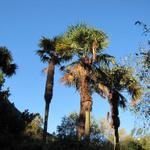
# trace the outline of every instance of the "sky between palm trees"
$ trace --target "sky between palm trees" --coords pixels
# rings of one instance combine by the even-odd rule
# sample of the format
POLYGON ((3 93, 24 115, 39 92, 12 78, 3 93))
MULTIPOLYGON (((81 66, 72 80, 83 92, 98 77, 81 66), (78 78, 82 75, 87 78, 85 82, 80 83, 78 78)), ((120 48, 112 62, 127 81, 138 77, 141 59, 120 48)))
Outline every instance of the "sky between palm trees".
MULTIPOLYGON (((20 110, 29 109, 30 112, 39 112, 43 117, 44 111, 44 97, 43 99, 46 76, 40 71, 48 65, 41 63, 39 57, 34 53, 39 49, 38 44, 42 36, 51 37, 64 33, 69 25, 82 22, 103 30, 108 35, 110 43, 106 53, 113 55, 118 59, 123 57, 135 51, 141 44, 144 39, 141 35, 141 28, 134 25, 135 21, 140 20, 150 25, 149 12, 150 0, 81 0, 21 0, 0 0, 0 46, 6 46, 12 53, 15 63, 18 65, 17 74, 7 81, 6 87, 9 86, 12 94, 10 98, 20 110)), ((56 73, 53 101, 50 110, 49 126, 48 130, 52 132, 56 130, 56 126, 60 123, 62 117, 70 112, 75 111, 79 112, 79 96, 75 89, 66 87, 60 85, 59 80, 62 75, 57 68, 56 73)), ((94 102, 93 107, 93 114, 98 121, 101 117, 106 117, 106 114, 109 109, 109 106, 106 100, 102 100, 98 95, 94 94, 93 98, 94 102)), ((134 127, 134 119, 129 112, 120 111, 121 127, 126 128, 128 132, 134 127)))

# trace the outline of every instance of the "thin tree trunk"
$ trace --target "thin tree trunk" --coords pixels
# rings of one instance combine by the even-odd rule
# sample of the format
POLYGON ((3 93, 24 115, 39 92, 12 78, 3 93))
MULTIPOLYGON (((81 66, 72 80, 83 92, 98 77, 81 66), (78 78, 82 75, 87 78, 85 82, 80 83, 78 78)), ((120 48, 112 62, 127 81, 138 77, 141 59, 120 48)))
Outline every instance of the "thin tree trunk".
POLYGON ((114 133, 115 137, 114 140, 115 144, 118 144, 119 142, 119 137, 118 128, 116 128, 115 130, 114 128, 114 133))
POLYGON ((118 128, 114 129, 114 150, 119 150, 120 149, 119 142, 119 137, 118 128))
POLYGON ((48 123, 49 109, 49 103, 46 103, 45 106, 45 110, 44 123, 43 137, 44 144, 45 142, 46 144, 47 131, 48 123))
POLYGON ((119 97, 117 93, 114 91, 110 94, 109 100, 111 113, 111 126, 114 130, 114 150, 119 150, 119 136, 118 129, 120 125, 120 121, 118 115, 119 115, 118 104, 119 97))
POLYGON ((85 136, 88 141, 90 140, 90 110, 86 110, 85 113, 85 136))
POLYGON ((44 123, 43 138, 43 142, 45 145, 46 141, 47 132, 48 122, 49 106, 52 99, 53 93, 54 78, 55 64, 54 60, 51 60, 48 67, 47 80, 46 79, 45 93, 44 98, 45 96, 45 110, 44 123))

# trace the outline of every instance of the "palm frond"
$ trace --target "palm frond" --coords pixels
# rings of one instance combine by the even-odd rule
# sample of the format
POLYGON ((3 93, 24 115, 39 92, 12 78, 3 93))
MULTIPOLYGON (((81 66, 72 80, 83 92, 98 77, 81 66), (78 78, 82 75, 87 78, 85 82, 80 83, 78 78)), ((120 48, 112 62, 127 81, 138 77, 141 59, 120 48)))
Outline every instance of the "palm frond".
POLYGON ((13 59, 10 51, 5 47, 0 47, 0 69, 5 75, 9 77, 13 75, 13 73, 14 75, 17 68, 16 64, 13 63, 13 59))
POLYGON ((107 54, 99 54, 101 55, 97 55, 96 58, 96 63, 102 63, 106 65, 107 66, 109 66, 110 63, 115 64, 116 62, 115 61, 115 57, 107 54))
POLYGON ((104 85, 100 83, 98 85, 99 90, 102 91, 102 92, 107 98, 109 96, 110 90, 104 85))
POLYGON ((126 108, 127 99, 120 93, 117 91, 116 91, 119 97, 119 106, 124 109, 125 108, 126 108))
POLYGON ((0 56, 1 60, 0 58, 0 64, 12 62, 13 60, 11 53, 6 47, 0 47, 0 56))
POLYGON ((43 63, 44 61, 44 63, 49 61, 50 59, 49 55, 46 54, 44 50, 38 50, 36 53, 40 58, 43 63))
POLYGON ((92 49, 94 41, 96 40, 97 44, 96 43, 96 48, 97 50, 95 51, 101 51, 102 49, 107 47, 108 43, 107 39, 107 35, 103 32, 102 31, 89 26, 85 24, 78 24, 74 26, 73 25, 69 27, 67 32, 66 32, 65 36, 71 39, 75 49, 78 51, 84 51, 84 53, 92 53, 92 49))
POLYGON ((55 46, 56 38, 52 39, 46 38, 47 37, 42 37, 42 38, 39 43, 39 47, 46 51, 55 51, 55 46))
POLYGON ((9 77, 16 73, 17 65, 15 64, 11 64, 6 68, 5 72, 8 77, 9 77))

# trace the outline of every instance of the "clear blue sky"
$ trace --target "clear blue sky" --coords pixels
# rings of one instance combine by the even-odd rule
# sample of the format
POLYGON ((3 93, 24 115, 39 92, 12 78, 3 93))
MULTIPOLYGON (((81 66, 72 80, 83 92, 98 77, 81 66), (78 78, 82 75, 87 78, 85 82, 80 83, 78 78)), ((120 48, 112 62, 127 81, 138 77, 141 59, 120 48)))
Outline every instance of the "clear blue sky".
MULTIPOLYGON (((68 25, 84 22, 90 25, 98 28, 106 32, 109 37, 110 45, 106 52, 114 56, 118 59, 123 57, 136 50, 140 43, 141 39, 141 30, 134 25, 135 21, 140 20, 150 25, 149 7, 150 5, 150 0, 0 0, 0 46, 5 46, 11 51, 15 61, 18 65, 17 74, 12 78, 7 80, 7 86, 9 87, 12 94, 10 98, 20 110, 29 109, 30 112, 39 112, 43 117, 44 109, 44 99, 43 99, 46 76, 40 71, 47 65, 41 63, 39 57, 35 53, 38 48, 39 39, 43 36, 52 37, 56 35, 64 33, 68 25)), ((60 123, 62 117, 73 111, 79 111, 79 95, 72 87, 71 89, 60 85, 59 80, 62 74, 56 69, 56 74, 54 92, 54 96, 51 104, 48 130, 52 132, 56 130, 56 126, 60 123)), ((94 101, 93 108, 93 114, 98 121, 101 117, 106 117, 106 113, 109 109, 109 107, 106 100, 103 100, 96 95, 93 96, 94 101)), ((127 128, 128 133, 133 127, 134 123, 134 119, 129 112, 120 111, 121 127, 127 128)))

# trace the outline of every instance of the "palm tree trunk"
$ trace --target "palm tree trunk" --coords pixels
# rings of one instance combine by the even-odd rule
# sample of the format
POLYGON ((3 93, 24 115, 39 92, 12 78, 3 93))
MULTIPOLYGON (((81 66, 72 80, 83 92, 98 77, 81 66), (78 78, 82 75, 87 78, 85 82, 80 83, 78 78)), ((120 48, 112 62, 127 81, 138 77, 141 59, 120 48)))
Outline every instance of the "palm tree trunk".
POLYGON ((89 86, 88 88, 88 83, 86 79, 86 76, 82 76, 80 80, 80 113, 78 125, 77 130, 78 128, 78 139, 81 140, 82 136, 90 137, 90 113, 92 106, 92 99, 90 93, 89 86))
POLYGON ((114 136, 115 134, 114 140, 115 144, 118 144, 119 142, 119 137, 118 128, 114 129, 114 136))
POLYGON ((109 101, 111 113, 111 126, 114 130, 114 150, 119 150, 119 136, 118 129, 120 125, 120 121, 118 116, 119 114, 118 105, 119 101, 119 97, 117 93, 118 92, 113 91, 112 92, 109 97, 109 101))
POLYGON ((44 144, 45 143, 46 143, 47 129, 48 123, 49 109, 49 103, 46 103, 45 106, 45 110, 44 123, 43 137, 44 144))
POLYGON ((85 136, 88 141, 90 140, 90 110, 86 110, 85 113, 85 136))
MULTIPOLYGON (((78 126, 77 126, 77 135, 78 135, 78 140, 81 141, 82 137, 84 135, 84 130, 86 130, 84 129, 85 128, 85 111, 83 110, 83 107, 82 104, 80 104, 80 114, 79 113, 78 126)), ((81 103, 81 102, 80 102, 81 103)))
POLYGON ((45 89, 45 96, 44 94, 45 100, 45 110, 44 123, 43 138, 43 143, 46 143, 47 129, 48 124, 49 108, 50 103, 52 99, 53 93, 54 78, 55 64, 54 60, 51 60, 49 63, 47 77, 45 89))
POLYGON ((120 149, 119 146, 120 148, 119 143, 119 137, 118 128, 114 129, 114 150, 119 150, 120 149))

